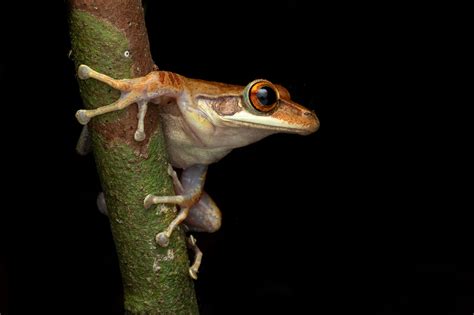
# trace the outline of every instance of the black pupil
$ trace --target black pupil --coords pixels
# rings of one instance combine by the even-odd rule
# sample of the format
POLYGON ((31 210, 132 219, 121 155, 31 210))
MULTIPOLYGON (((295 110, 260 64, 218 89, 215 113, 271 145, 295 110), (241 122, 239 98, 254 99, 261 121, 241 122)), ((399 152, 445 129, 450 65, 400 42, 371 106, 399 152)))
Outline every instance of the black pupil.
POLYGON ((257 92, 256 95, 258 99, 261 104, 266 106, 273 105, 277 100, 277 95, 275 91, 271 88, 267 86, 263 86, 265 87, 261 87, 257 92))

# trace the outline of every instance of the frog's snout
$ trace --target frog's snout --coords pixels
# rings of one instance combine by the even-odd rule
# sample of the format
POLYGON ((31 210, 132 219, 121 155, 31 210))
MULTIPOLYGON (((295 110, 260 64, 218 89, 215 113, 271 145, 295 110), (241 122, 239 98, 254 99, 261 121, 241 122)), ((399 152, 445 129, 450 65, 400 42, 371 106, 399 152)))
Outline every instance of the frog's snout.
POLYGON ((303 116, 308 120, 308 127, 303 134, 305 135, 310 134, 315 132, 319 129, 320 123, 320 122, 314 110, 307 110, 303 112, 303 116))

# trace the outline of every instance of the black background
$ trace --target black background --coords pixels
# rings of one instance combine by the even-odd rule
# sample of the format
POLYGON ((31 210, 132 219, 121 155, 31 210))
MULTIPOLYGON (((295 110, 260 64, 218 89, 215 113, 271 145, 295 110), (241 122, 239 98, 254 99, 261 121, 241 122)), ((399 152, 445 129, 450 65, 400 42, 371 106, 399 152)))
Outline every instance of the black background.
MULTIPOLYGON (((461 211, 470 209, 459 200, 468 188, 459 188, 451 174, 457 173, 461 160, 447 136, 446 117, 441 121, 437 115, 447 107, 444 96, 447 86, 437 82, 445 70, 439 58, 442 45, 435 44, 442 34, 443 15, 431 18, 431 8, 305 3, 301 1, 244 1, 184 4, 179 2, 160 4, 149 0, 146 15, 152 53, 160 68, 191 77, 244 85, 255 78, 265 78, 288 87, 294 100, 318 112, 322 128, 311 136, 277 135, 233 152, 217 164, 210 166, 206 188, 224 213, 223 228, 217 233, 196 235, 204 257, 196 289, 202 314, 285 313, 444 314, 472 314, 474 310, 474 290, 469 220, 461 211)), ((121 314, 121 289, 120 276, 107 219, 96 210, 95 199, 100 188, 92 156, 80 157, 73 151, 81 128, 73 116, 81 106, 72 61, 68 59, 67 6, 63 3, 39 4, 13 10, 5 7, 2 13, 13 16, 13 20, 2 19, 3 38, 0 73, 2 92, 2 147, 4 183, 0 239, 0 314, 60 313, 65 314, 121 314)))

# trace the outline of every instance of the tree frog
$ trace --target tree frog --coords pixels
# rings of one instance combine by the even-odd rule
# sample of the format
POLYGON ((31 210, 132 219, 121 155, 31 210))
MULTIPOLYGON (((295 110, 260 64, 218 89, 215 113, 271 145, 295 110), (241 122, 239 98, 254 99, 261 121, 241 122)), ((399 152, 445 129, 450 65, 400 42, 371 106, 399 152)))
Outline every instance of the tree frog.
MULTIPOLYGON (((143 141, 146 137, 144 130, 144 118, 146 114, 148 103, 158 104, 171 166, 167 170, 172 178, 177 196, 158 196, 150 194, 144 198, 144 207, 148 208, 155 204, 166 203, 180 205, 179 213, 166 230, 157 234, 156 241, 162 247, 168 246, 170 234, 182 221, 190 231, 213 232, 219 230, 221 223, 221 213, 209 195, 203 192, 203 188, 208 165, 218 161, 235 148, 244 146, 276 133, 293 133, 303 135, 311 134, 319 128, 319 121, 315 113, 292 101, 288 90, 281 86, 262 79, 255 80, 244 86, 232 85, 187 78, 171 72, 161 71, 153 71, 143 77, 117 80, 96 71, 85 65, 78 67, 78 75, 80 79, 94 78, 122 92, 120 98, 114 103, 91 110, 78 110, 75 116, 81 124, 87 124, 93 117, 126 108, 136 102, 139 110, 137 127, 134 137, 136 141, 143 141), (180 180, 172 167, 183 169, 180 180)), ((195 250, 196 258, 189 274, 195 279, 202 255, 193 237, 189 238, 189 246, 195 250)))

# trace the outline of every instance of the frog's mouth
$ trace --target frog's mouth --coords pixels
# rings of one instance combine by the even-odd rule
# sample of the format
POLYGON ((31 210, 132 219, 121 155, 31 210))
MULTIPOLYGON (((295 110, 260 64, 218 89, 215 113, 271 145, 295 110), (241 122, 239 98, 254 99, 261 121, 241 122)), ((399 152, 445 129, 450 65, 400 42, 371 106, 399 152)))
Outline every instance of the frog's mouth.
POLYGON ((265 115, 261 115, 245 110, 240 111, 228 116, 220 116, 224 121, 228 121, 255 128, 272 130, 284 132, 300 134, 304 135, 312 133, 318 130, 320 123, 315 113, 298 104, 288 100, 280 100, 278 107, 271 114, 265 115))

